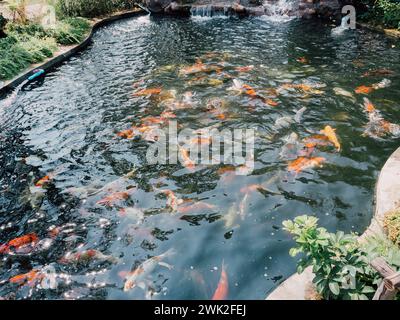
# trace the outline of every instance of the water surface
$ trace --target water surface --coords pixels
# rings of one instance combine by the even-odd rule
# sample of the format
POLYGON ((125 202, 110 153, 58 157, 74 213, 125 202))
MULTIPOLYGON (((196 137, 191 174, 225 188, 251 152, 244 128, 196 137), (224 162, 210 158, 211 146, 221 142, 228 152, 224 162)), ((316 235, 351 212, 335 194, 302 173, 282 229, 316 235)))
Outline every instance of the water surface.
POLYGON ((272 22, 265 19, 201 19, 151 18, 145 16, 117 22, 96 32, 90 47, 46 76, 43 81, 25 88, 14 103, 0 110, 1 142, 0 244, 33 231, 41 239, 52 239, 49 247, 27 254, 3 255, 0 265, 0 296, 11 298, 142 299, 210 299, 218 285, 223 260, 229 276, 229 299, 261 299, 296 270, 295 261, 287 253, 294 242, 281 228, 282 221, 303 214, 315 215, 329 231, 363 232, 372 218, 375 181, 384 162, 397 146, 396 138, 388 136, 379 140, 363 135, 367 117, 362 108, 363 96, 353 92, 357 86, 377 83, 386 77, 392 81, 391 86, 372 92, 368 97, 389 121, 399 123, 400 43, 378 34, 362 30, 352 31, 338 37, 332 37, 330 27, 315 22, 294 20, 283 23, 272 22), (140 139, 129 140, 118 137, 117 133, 141 122, 145 116, 158 116, 167 108, 160 97, 134 97, 136 90, 159 87, 179 101, 187 91, 193 94, 193 106, 173 111, 181 127, 252 128, 256 130, 255 171, 249 176, 232 176, 221 171, 221 166, 198 166, 193 173, 180 165, 147 166, 145 156, 150 142, 140 139), (296 175, 287 172, 290 159, 280 156, 286 137, 294 132, 302 139, 318 132, 327 125, 334 127, 342 145, 340 152, 329 146, 315 152, 326 159, 325 166, 306 170, 296 175), (124 293, 124 275, 150 257, 172 249, 177 253, 166 260, 174 269, 158 266, 148 276, 145 290, 137 288, 124 293), (37 284, 20 286, 9 282, 10 277, 49 266, 58 274, 56 289, 43 289, 37 284), (173 212, 166 207, 166 196, 159 190, 172 190, 178 198, 205 202, 211 207, 184 214, 173 212), (93 249, 118 259, 114 261, 95 261, 73 265, 59 262, 66 252, 93 249), (233 85, 233 79, 239 79, 279 104, 271 106, 246 95, 236 95, 227 89, 233 85), (208 66, 218 65, 222 71, 183 76, 178 71, 197 62, 199 57, 208 66), (302 107, 308 107, 301 122, 279 129, 274 124, 279 117, 291 116, 302 107), (98 201, 116 191, 128 191, 130 196, 111 207, 101 206, 98 201), (120 214, 120 208, 139 207, 145 212, 145 220, 137 222, 120 214), (225 117, 221 119, 205 109, 207 102, 223 99, 225 117), (260 183, 266 190, 248 192, 242 216, 235 214, 245 195, 241 188, 260 183), (310 85, 314 91, 286 90, 275 96, 272 91, 290 83, 310 85), (45 193, 38 191, 33 184, 49 173, 55 174, 45 193), (386 68, 396 72, 389 76, 363 76, 365 71, 386 68), (354 98, 334 94, 335 86, 351 92, 354 98), (234 68, 253 65, 255 69, 240 73, 234 68), (113 182, 111 190, 94 191, 113 182), (120 178, 134 169, 135 174, 126 179, 120 178), (56 235, 50 232, 55 226, 61 231, 56 235))

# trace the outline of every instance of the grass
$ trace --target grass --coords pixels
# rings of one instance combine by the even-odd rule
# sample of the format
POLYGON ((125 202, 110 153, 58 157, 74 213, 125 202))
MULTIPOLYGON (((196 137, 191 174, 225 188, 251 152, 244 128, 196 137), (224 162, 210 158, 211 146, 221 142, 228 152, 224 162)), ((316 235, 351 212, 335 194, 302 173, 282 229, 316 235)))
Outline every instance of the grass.
POLYGON ((45 28, 39 24, 35 23, 23 24, 9 23, 6 28, 7 37, 0 39, 0 80, 7 80, 12 78, 32 64, 41 62, 50 57, 57 51, 59 45, 70 45, 78 43, 82 41, 90 28, 90 24, 86 19, 80 18, 67 18, 60 21, 53 28, 45 28))

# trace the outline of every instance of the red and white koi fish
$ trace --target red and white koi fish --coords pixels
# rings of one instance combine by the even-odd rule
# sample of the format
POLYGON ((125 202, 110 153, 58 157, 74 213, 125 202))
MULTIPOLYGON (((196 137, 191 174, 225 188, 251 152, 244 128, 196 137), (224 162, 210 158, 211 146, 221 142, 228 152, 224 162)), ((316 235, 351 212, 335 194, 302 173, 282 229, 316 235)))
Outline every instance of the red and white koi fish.
POLYGON ((14 239, 9 241, 8 243, 1 245, 0 246, 0 254, 5 254, 9 253, 13 251, 17 252, 22 252, 24 253, 32 251, 37 243, 40 241, 38 237, 35 233, 31 233, 14 239))
POLYGON ((130 195, 136 191, 136 188, 131 188, 131 189, 121 192, 115 192, 105 197, 98 201, 97 202, 98 205, 104 206, 111 207, 116 203, 126 200, 130 197, 130 195))

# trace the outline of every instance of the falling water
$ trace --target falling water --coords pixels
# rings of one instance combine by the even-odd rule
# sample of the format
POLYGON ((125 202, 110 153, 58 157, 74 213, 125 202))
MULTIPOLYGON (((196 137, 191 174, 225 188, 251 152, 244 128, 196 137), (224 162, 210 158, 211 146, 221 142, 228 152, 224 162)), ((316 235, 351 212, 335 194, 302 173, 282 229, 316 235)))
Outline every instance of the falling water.
POLYGON ((229 13, 228 7, 223 7, 223 9, 219 10, 219 7, 217 11, 212 5, 197 5, 192 7, 191 6, 190 13, 191 11, 191 16, 196 19, 200 18, 202 19, 206 18, 206 19, 210 18, 217 17, 221 18, 230 16, 230 11, 229 13))
POLYGON ((266 15, 261 18, 271 21, 282 22, 291 20, 296 16, 293 14, 296 4, 297 6, 297 0, 279 0, 275 1, 267 0, 263 3, 266 13, 266 15))
POLYGON ((340 26, 337 27, 332 29, 331 33, 333 34, 331 35, 339 35, 343 34, 344 31, 349 29, 349 27, 350 15, 347 15, 342 18, 340 26))
POLYGON ((19 85, 18 85, 10 95, 10 96, 5 99, 1 105, 2 108, 7 108, 11 106, 15 101, 17 98, 18 94, 23 87, 29 82, 29 80, 25 80, 19 85))

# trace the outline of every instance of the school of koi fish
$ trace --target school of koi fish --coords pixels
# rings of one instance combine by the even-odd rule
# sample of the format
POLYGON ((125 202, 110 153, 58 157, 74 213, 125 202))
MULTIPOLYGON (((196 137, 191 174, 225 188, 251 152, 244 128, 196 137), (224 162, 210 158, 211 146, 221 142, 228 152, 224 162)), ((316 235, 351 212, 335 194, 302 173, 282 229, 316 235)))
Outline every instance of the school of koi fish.
MULTIPOLYGON (((316 123, 308 121, 315 116, 315 101, 322 101, 327 94, 353 106, 355 114, 363 117, 363 127, 357 138, 376 143, 400 137, 400 120, 391 117, 387 110, 388 102, 375 98, 374 93, 384 94, 386 89, 397 85, 397 72, 388 68, 373 67, 366 70, 365 61, 352 61, 363 83, 355 83, 352 89, 329 85, 313 73, 313 56, 304 54, 293 55, 291 63, 300 76, 266 67, 264 62, 253 58, 249 64, 239 63, 236 52, 216 49, 199 54, 182 63, 159 65, 141 77, 129 79, 129 100, 133 103, 119 120, 110 122, 110 130, 99 131, 102 141, 97 146, 73 153, 69 161, 43 161, 48 157, 26 154, 18 160, 21 164, 35 167, 34 163, 46 162, 47 171, 34 170, 23 179, 27 186, 18 198, 35 214, 23 220, 27 227, 20 229, 16 237, 9 237, 16 229, 11 218, 0 224, 0 299, 46 298, 49 291, 64 299, 113 298, 159 299, 179 290, 180 281, 191 281, 198 291, 193 297, 186 291, 181 294, 187 297, 221 300, 243 296, 238 293, 249 278, 235 275, 232 258, 226 255, 212 256, 217 263, 205 270, 186 260, 178 264, 177 260, 192 256, 190 241, 191 228, 179 241, 180 245, 168 246, 168 239, 190 226, 198 229, 219 222, 225 244, 252 223, 255 231, 263 226, 255 211, 277 210, 284 205, 282 201, 295 201, 303 211, 308 206, 315 208, 320 205, 310 194, 291 191, 289 187, 301 183, 307 184, 317 181, 319 175, 329 176, 324 171, 336 166, 336 162, 341 156, 348 157, 355 145, 342 135, 339 124, 347 122, 351 115, 344 112, 335 114, 335 119, 322 119, 316 123), (167 128, 171 120, 177 121, 179 129, 192 127, 197 135, 190 144, 209 147, 213 139, 208 130, 249 126, 256 131, 255 168, 253 173, 245 165, 235 166, 230 164, 208 165, 197 163, 188 147, 178 146, 181 165, 159 165, 149 174, 139 155, 130 164, 118 155, 139 152, 158 140, 158 130, 167 128), (82 170, 70 180, 65 177, 76 167, 92 165, 82 162, 85 153, 97 152, 96 147, 107 161, 114 161, 116 170, 111 173, 104 164, 97 169, 114 177, 92 182, 82 170), (272 79, 267 85, 257 80, 261 69, 272 79), (263 150, 270 150, 278 160, 271 163, 263 156, 263 150), (30 227, 42 219, 49 221, 36 230, 30 227), (242 121, 254 117, 259 122, 242 121), (67 211, 74 219, 67 218, 67 211), (62 209, 54 213, 57 206, 62 209)), ((279 274, 271 274, 266 268, 260 272, 274 284, 283 277, 279 274)), ((337 197, 333 200, 342 211, 351 206, 337 197)), ((279 224, 271 220, 271 238, 280 229, 279 224)), ((69 130, 78 132, 81 128, 74 123, 69 130)), ((41 145, 44 151, 52 139, 41 145)), ((214 227, 213 242, 219 232, 214 227)), ((246 269, 246 258, 240 263, 246 269)))

